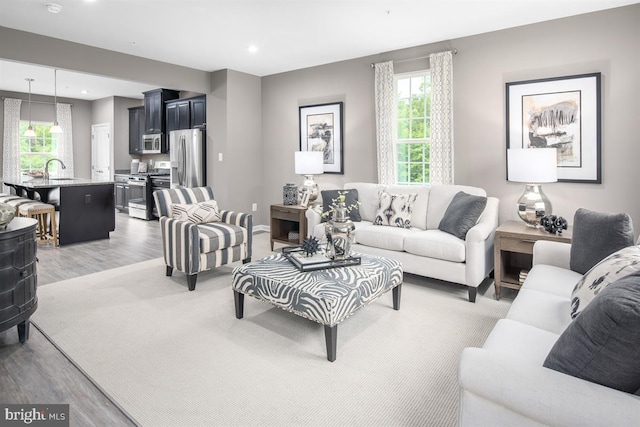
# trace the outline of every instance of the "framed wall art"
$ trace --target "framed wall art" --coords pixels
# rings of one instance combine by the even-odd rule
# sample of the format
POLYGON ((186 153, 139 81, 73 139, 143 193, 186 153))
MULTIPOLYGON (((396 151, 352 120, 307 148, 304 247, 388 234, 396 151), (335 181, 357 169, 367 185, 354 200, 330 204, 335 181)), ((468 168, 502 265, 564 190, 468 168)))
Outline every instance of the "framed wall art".
POLYGON ((506 129, 507 149, 522 149, 543 147, 557 148, 558 158, 558 182, 601 183, 601 73, 586 74, 506 83, 506 129))
POLYGON ((300 151, 322 151, 324 154, 324 173, 330 173, 343 174, 343 141, 342 122, 343 102, 323 104, 299 107, 300 143, 300 151))

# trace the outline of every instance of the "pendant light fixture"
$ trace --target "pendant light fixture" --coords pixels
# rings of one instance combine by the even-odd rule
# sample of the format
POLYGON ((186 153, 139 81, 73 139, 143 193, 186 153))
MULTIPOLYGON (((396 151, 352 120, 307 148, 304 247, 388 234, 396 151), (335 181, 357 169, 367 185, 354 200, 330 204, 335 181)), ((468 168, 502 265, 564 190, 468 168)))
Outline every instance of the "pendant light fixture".
POLYGON ((50 133, 55 134, 59 134, 63 133, 63 131, 61 127, 60 127, 58 123, 57 108, 57 69, 54 69, 54 102, 55 116, 55 120, 54 124, 50 129, 50 133))
POLYGON ((31 78, 27 78, 24 80, 28 81, 29 87, 29 96, 28 100, 29 104, 29 125, 27 130, 25 131, 24 136, 30 138, 35 137, 35 133, 32 126, 31 119, 31 82, 35 80, 31 78))

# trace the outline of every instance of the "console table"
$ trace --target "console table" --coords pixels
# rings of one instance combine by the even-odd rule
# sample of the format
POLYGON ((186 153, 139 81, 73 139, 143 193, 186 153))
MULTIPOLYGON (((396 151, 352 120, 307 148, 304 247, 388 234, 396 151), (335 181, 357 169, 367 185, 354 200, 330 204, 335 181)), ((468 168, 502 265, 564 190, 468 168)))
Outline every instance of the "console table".
POLYGON ((533 244, 538 240, 547 240, 567 243, 571 243, 572 231, 571 225, 560 234, 552 234, 543 229, 530 227, 521 221, 507 221, 499 226, 495 231, 494 248, 494 270, 495 292, 496 299, 500 299, 501 288, 521 289, 521 281, 519 277, 521 271, 530 269, 532 265, 533 244))
POLYGON ((37 307, 37 301, 36 290, 37 286, 36 263, 36 252, 37 248, 36 237, 37 220, 19 217, 12 220, 5 229, 0 230, 0 332, 17 325, 19 341, 24 344, 29 337, 30 316, 34 313, 37 307))

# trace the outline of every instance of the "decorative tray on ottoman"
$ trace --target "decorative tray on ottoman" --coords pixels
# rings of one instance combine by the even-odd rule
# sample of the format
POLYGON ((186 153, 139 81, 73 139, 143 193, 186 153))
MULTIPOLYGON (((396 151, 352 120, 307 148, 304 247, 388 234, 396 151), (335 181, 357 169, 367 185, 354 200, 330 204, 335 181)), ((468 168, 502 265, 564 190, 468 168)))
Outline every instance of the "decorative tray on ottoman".
POLYGON ((282 248, 282 255, 289 260, 295 267, 304 272, 325 269, 359 265, 361 264, 361 258, 351 256, 347 258, 339 260, 332 260, 326 256, 325 251, 321 250, 311 256, 307 256, 300 246, 295 247, 286 247, 282 248))

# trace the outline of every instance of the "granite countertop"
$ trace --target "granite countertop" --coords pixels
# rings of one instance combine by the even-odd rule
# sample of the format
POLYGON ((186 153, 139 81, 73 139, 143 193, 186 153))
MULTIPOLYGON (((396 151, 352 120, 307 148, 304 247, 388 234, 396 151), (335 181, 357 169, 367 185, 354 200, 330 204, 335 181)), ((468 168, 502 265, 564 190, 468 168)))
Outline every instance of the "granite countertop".
POLYGON ((27 176, 20 176, 22 177, 10 178, 5 178, 0 181, 1 182, 7 185, 15 185, 33 189, 40 188, 66 187, 75 186, 97 185, 114 184, 114 181, 101 181, 83 178, 51 178, 47 179, 39 178, 35 178, 27 176))

